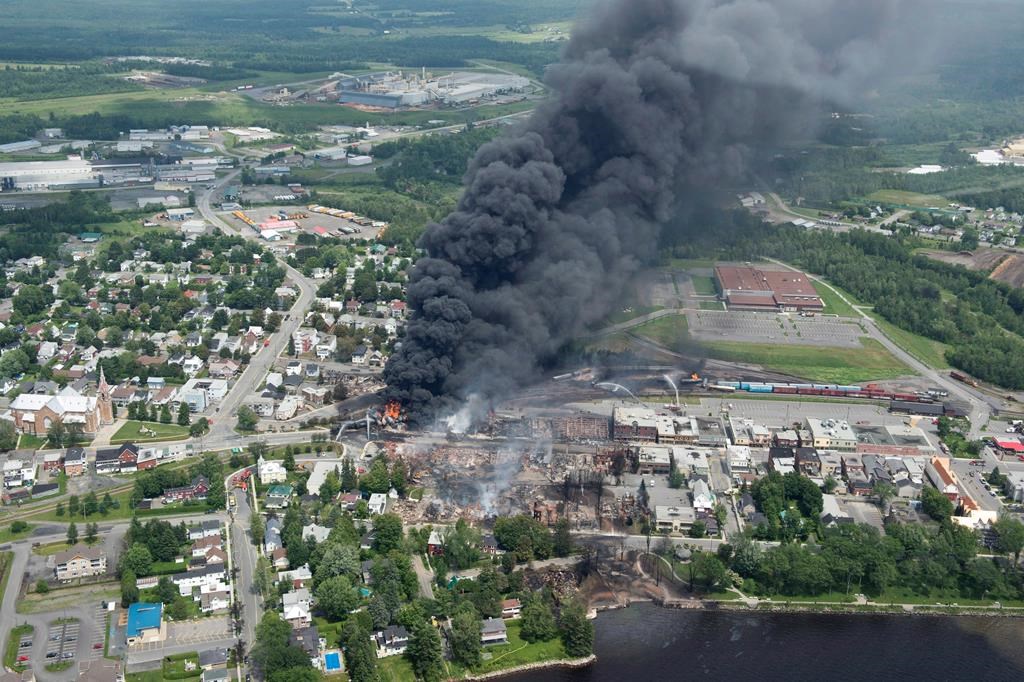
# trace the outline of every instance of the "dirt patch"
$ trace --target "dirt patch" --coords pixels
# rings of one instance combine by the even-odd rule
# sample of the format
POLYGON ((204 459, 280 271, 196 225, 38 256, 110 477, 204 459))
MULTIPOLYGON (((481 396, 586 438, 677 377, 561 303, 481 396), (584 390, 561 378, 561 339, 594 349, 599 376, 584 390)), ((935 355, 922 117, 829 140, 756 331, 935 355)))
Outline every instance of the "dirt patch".
POLYGON ((955 252, 941 251, 923 251, 930 258, 943 262, 962 266, 970 269, 989 273, 989 278, 1016 287, 1024 287, 1024 253, 1016 250, 990 249, 978 249, 972 252, 968 251, 955 252))

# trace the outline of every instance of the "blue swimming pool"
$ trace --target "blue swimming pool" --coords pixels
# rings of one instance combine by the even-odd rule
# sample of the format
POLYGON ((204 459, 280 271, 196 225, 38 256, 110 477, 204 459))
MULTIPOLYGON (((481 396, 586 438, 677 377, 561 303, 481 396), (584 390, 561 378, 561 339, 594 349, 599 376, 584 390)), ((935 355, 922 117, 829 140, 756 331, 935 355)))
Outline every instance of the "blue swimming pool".
POLYGON ((325 668, 328 672, 341 670, 341 661, 339 652, 332 652, 324 654, 325 668))

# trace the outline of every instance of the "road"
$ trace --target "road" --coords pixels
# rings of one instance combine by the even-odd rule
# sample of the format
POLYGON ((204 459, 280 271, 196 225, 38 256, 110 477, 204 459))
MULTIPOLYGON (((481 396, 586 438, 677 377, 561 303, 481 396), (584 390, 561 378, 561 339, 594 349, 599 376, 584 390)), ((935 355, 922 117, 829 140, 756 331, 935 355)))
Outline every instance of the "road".
POLYGON ((425 599, 434 600, 433 586, 433 573, 427 569, 420 554, 413 554, 412 559, 412 564, 417 576, 420 592, 420 596, 425 599))
MULTIPOLYGON (((975 440, 981 437, 982 428, 989 420, 994 410, 999 409, 999 401, 952 379, 948 375, 925 364, 909 353, 887 336, 876 323, 874 319, 846 298, 844 294, 819 277, 812 275, 807 275, 814 281, 829 289, 859 313, 861 323, 870 337, 876 340, 898 359, 924 378, 932 385, 946 390, 950 396, 966 402, 970 405, 970 422, 971 426, 969 438, 975 440)), ((796 269, 780 261, 768 258, 767 260, 795 271, 796 269)))
POLYGON ((236 502, 232 525, 232 552, 238 569, 236 591, 237 597, 241 603, 241 612, 243 625, 241 638, 248 649, 255 640, 255 629, 261 614, 260 596, 257 589, 254 576, 257 558, 249 529, 250 510, 248 493, 236 488, 233 492, 236 502))

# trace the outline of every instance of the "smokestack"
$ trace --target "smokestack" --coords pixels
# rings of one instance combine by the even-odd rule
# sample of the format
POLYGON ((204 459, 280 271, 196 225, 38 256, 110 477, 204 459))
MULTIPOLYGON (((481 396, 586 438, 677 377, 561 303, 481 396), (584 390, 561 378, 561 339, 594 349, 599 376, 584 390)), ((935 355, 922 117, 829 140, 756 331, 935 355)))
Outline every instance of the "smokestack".
POLYGON ((427 254, 413 267, 407 292, 412 313, 402 347, 384 369, 389 395, 409 406, 411 418, 419 421, 454 412, 472 396, 485 412, 489 403, 537 376, 538 367, 552 359, 567 341, 607 315, 632 275, 654 256, 660 227, 674 216, 687 196, 740 173, 749 148, 774 143, 788 131, 805 129, 815 100, 849 98, 863 91, 880 67, 889 67, 902 4, 896 0, 618 0, 598 6, 575 30, 560 63, 549 67, 545 78, 551 94, 522 127, 483 146, 468 167, 464 193, 454 213, 427 228, 420 244, 427 254))

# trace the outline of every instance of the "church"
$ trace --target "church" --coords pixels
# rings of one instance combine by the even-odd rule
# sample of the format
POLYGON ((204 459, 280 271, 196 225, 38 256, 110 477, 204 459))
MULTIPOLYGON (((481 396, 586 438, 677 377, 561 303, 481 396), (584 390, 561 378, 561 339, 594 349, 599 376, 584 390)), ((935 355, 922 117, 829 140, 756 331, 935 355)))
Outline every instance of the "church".
POLYGON ((3 417, 13 422, 17 431, 24 434, 45 435, 54 423, 59 422, 66 426, 74 424, 79 425, 83 434, 91 436, 96 434, 101 426, 113 423, 113 407, 111 397, 111 388, 107 383, 101 368, 97 393, 95 397, 84 396, 72 387, 66 387, 54 395, 21 394, 11 404, 9 410, 3 417))

